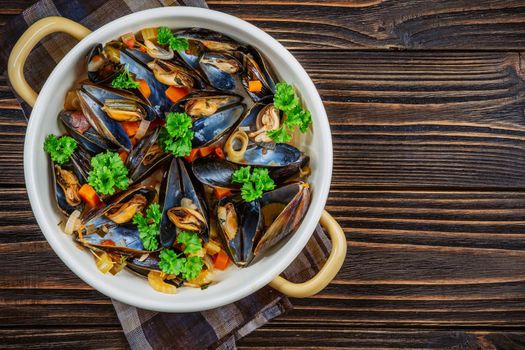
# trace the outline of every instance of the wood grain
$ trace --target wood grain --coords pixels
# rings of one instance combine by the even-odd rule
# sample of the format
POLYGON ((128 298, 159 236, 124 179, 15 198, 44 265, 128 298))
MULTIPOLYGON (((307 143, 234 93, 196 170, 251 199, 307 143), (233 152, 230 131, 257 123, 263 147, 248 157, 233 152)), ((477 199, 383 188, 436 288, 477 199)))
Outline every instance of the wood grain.
MULTIPOLYGON (((525 105, 524 94, 525 6, 521 1, 398 1, 364 0, 345 1, 209 0, 210 7, 236 15, 263 28, 289 48, 305 68, 319 90, 331 122, 334 145, 334 176, 327 208, 342 225, 348 240, 348 258, 334 282, 315 297, 293 300, 296 309, 240 340, 239 349, 304 349, 308 348, 387 349, 525 349, 525 105)), ((23 179, 23 145, 26 122, 7 84, 5 73, 0 76, 0 253, 4 262, 0 268, 0 349, 29 349, 128 348, 110 301, 71 273, 48 246, 31 212, 23 179)), ((0 1, 0 25, 35 1, 0 1)))
POLYGON ((424 0, 406 1, 360 0, 319 1, 267 0, 249 0, 240 2, 236 0, 209 0, 210 7, 242 18, 262 28, 290 48, 303 50, 310 49, 354 49, 361 50, 365 49, 454 50, 519 50, 525 48, 525 8, 522 1, 495 0, 428 1, 424 0))

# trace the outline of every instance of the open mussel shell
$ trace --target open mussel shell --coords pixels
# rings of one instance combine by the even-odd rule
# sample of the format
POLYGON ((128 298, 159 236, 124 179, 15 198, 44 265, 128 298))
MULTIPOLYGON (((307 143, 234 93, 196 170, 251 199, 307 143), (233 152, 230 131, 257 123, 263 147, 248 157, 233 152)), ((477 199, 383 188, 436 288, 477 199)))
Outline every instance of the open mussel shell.
POLYGON ((102 108, 103 108, 103 104, 85 90, 81 89, 78 93, 80 103, 83 113, 97 133, 115 145, 128 151, 132 148, 131 140, 118 122, 108 117, 102 108))
POLYGON ((59 118, 64 125, 69 135, 77 141, 89 152, 93 154, 96 154, 106 150, 110 150, 114 151, 118 149, 118 147, 101 136, 89 123, 81 111, 61 111, 59 114, 59 118), (87 127, 82 124, 88 123, 87 127))
POLYGON ((173 112, 185 112, 194 119, 211 116, 221 110, 226 109, 231 106, 239 104, 242 102, 242 97, 238 95, 214 91, 197 91, 191 93, 177 102, 173 107, 173 112))
POLYGON ((271 96, 275 93, 275 80, 273 70, 266 60, 265 60, 260 52, 255 47, 248 46, 245 52, 237 51, 237 56, 242 63, 243 69, 242 77, 241 81, 246 91, 253 101, 259 102, 271 96), (260 81, 262 86, 261 91, 253 92, 249 90, 249 81, 260 81))
MULTIPOLYGON (((154 252, 150 252, 146 257, 142 256, 130 256, 127 260, 126 267, 133 272, 141 276, 147 277, 149 272, 153 271, 158 272, 163 272, 158 265, 160 261, 159 256, 159 251, 154 252)), ((183 285, 184 281, 181 277, 177 276, 176 277, 164 280, 167 283, 169 283, 179 287, 183 285)))
POLYGON ((135 75, 136 79, 142 79, 146 81, 151 91, 151 95, 147 98, 153 109, 163 118, 161 111, 165 111, 169 110, 171 103, 165 94, 168 87, 157 80, 153 73, 141 59, 140 51, 126 49, 120 52, 120 63, 127 67, 129 71, 135 75))
MULTIPOLYGON (((232 190, 239 190, 241 185, 237 183, 232 183, 232 174, 244 165, 233 163, 227 160, 214 157, 199 158, 195 159, 192 163, 192 172, 198 181, 203 184, 214 187, 226 188, 232 190)), ((303 157, 300 162, 290 164, 286 166, 280 167, 269 168, 269 175, 278 185, 286 181, 297 173, 301 167, 308 163, 308 157, 303 157)))
POLYGON ((169 216, 169 212, 173 212, 173 208, 179 208, 184 207, 184 202, 191 201, 192 209, 198 212, 202 218, 206 221, 204 226, 201 226, 202 229, 197 232, 204 241, 208 241, 208 221, 206 208, 191 179, 182 160, 173 158, 166 176, 161 187, 160 200, 162 211, 162 215, 160 225, 160 241, 162 246, 167 247, 171 247, 177 236, 179 231, 188 231, 188 229, 172 221, 169 216))
MULTIPOLYGON (((145 119, 150 121, 154 119, 158 116, 157 112, 149 105, 149 103, 131 92, 125 90, 90 84, 82 84, 82 90, 90 95, 106 107, 110 107, 118 109, 120 103, 122 106, 122 111, 126 110, 126 105, 133 106, 135 109, 140 110, 140 119, 145 119)), ((122 122, 127 120, 118 120, 122 122)), ((107 115, 110 112, 106 111, 107 115)), ((134 121, 133 119, 128 121, 134 121)))
POLYGON ((298 229, 308 209, 311 199, 311 190, 309 184, 302 182, 298 182, 289 184, 271 191, 264 193, 260 201, 262 214, 264 219, 264 223, 265 229, 264 234, 258 242, 254 250, 254 255, 257 256, 278 243, 290 234, 298 229))
POLYGON ((164 153, 158 143, 158 137, 160 132, 160 128, 148 133, 132 150, 128 156, 126 164, 129 170, 129 176, 132 182, 137 182, 146 177, 161 166, 167 163, 171 159, 172 155, 169 153, 164 153))
POLYGON ((101 84, 110 83, 122 69, 122 65, 113 61, 108 57, 104 51, 104 48, 102 44, 96 44, 89 52, 87 58, 87 65, 88 77, 90 81, 97 84, 101 84))
POLYGON ((104 199, 105 205, 99 208, 96 208, 82 214, 81 218, 83 226, 91 226, 98 228, 104 225, 121 224, 125 224, 130 222, 135 214, 144 210, 150 203, 154 202, 157 194, 156 190, 150 187, 138 184, 126 190, 104 199))
POLYGON ((242 46, 240 43, 229 37, 221 33, 212 30, 201 28, 186 28, 175 31, 175 36, 185 38, 190 41, 196 41, 203 45, 204 48, 208 51, 233 51, 241 48, 242 46))
POLYGON ((248 265, 254 257, 253 251, 257 242, 261 237, 263 229, 263 218, 259 201, 245 202, 236 196, 232 196, 221 199, 218 203, 216 209, 216 215, 218 226, 219 237, 229 256, 235 264, 242 267, 248 265))
POLYGON ((68 216, 75 210, 81 210, 83 206, 83 202, 82 202, 78 192, 83 182, 81 177, 75 172, 74 168, 75 166, 70 162, 64 165, 54 164, 52 163, 52 169, 54 189, 57 206, 59 210, 67 216, 68 216))
POLYGON ((192 141, 192 147, 197 148, 207 146, 212 144, 224 135, 236 125, 246 110, 246 106, 243 104, 236 104, 220 110, 212 115, 207 117, 202 117, 193 122, 193 127, 194 137, 192 141))
POLYGON ((216 52, 207 52, 201 56, 199 63, 201 71, 203 72, 211 86, 221 91, 234 91, 237 87, 237 83, 239 80, 239 75, 243 70, 242 65, 234 56, 226 53, 216 52))
POLYGON ((83 245, 90 247, 95 247, 110 252, 117 252, 136 256, 149 253, 144 247, 140 237, 139 232, 136 226, 132 224, 115 225, 108 225, 105 229, 105 231, 99 230, 89 234, 85 234, 77 238, 78 242, 83 245))

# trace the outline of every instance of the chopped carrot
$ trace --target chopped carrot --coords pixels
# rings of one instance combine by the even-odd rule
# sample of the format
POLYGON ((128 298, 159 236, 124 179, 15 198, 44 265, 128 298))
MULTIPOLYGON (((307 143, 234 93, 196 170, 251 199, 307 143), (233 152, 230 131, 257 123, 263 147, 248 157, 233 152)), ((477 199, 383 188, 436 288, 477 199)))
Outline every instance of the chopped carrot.
POLYGON ((262 84, 261 81, 257 80, 253 80, 248 82, 248 91, 256 93, 261 92, 262 88, 262 84))
POLYGON ((187 161, 191 163, 192 162, 196 159, 199 153, 199 149, 197 148, 193 148, 195 149, 192 149, 189 155, 184 157, 187 161))
POLYGON ((129 38, 131 39, 126 40, 125 45, 130 49, 134 48, 135 44, 135 40, 133 38, 129 38))
POLYGON ((214 148, 210 146, 206 147, 199 148, 199 152, 201 157, 205 157, 212 153, 214 150, 214 148))
POLYGON ((216 156, 220 159, 225 159, 225 156, 223 151, 222 148, 218 147, 214 150, 216 156))
POLYGON ((166 96, 170 99, 171 102, 175 103, 189 93, 188 89, 179 87, 171 86, 165 91, 166 96))
POLYGON ((140 124, 141 123, 137 121, 135 122, 121 122, 121 125, 124 130, 126 133, 130 138, 134 136, 137 132, 140 124))
POLYGON ((115 242, 112 240, 106 239, 101 241, 101 245, 106 246, 116 246, 115 242))
POLYGON ((137 79, 139 80, 135 80, 139 83, 138 91, 142 94, 145 99, 147 99, 149 98, 151 94, 151 90, 146 80, 142 79, 137 79))
POLYGON ((146 53, 147 51, 146 47, 141 45, 139 48, 140 51, 146 53))
POLYGON ((79 195, 86 204, 90 207, 97 207, 101 202, 100 198, 99 197, 96 192, 91 185, 87 184, 83 184, 85 185, 82 185, 78 193, 79 195))
POLYGON ((130 32, 123 35, 122 35, 121 39, 128 48, 130 49, 134 48, 135 44, 135 37, 134 33, 130 32))
POLYGON ((228 256, 225 251, 221 249, 220 252, 215 255, 213 259, 214 267, 220 270, 224 270, 228 267, 230 260, 228 256))
POLYGON ((129 154, 130 153, 124 150, 119 150, 118 152, 119 156, 124 163, 125 163, 129 154))
POLYGON ((225 188, 218 187, 214 187, 213 191, 215 196, 218 200, 222 199, 224 197, 231 195, 231 191, 229 189, 225 188))

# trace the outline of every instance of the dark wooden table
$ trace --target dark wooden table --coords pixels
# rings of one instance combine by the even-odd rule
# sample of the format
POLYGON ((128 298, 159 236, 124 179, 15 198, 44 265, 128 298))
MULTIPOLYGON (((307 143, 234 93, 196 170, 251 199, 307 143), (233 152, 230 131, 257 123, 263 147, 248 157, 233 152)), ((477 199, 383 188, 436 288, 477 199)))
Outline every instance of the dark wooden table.
MULTIPOLYGON (((334 283, 316 297, 294 300, 295 310, 246 337, 239 344, 240 348, 382 348, 525 349, 525 68, 521 50, 525 50, 525 1, 399 1, 361 0, 349 1, 209 0, 210 7, 248 20, 280 40, 302 63, 319 89, 332 124, 335 162, 332 188, 327 207, 345 229, 348 241, 348 259, 334 283)), ((26 122, 6 84, 6 74, 0 75, 0 348, 103 347, 124 348, 127 344, 109 299, 84 284, 64 266, 45 241, 33 217, 24 186, 22 155, 26 122)), ((35 1, 0 1, 0 26, 35 1)))

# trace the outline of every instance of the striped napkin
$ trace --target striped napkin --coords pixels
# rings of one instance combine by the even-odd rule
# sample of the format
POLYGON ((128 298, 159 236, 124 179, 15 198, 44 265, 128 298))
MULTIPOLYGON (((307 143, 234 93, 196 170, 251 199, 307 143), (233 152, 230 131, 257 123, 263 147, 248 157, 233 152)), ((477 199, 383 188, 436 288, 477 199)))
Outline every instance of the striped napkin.
MULTIPOLYGON (((162 313, 139 309, 113 300, 114 306, 126 336, 132 349, 236 349, 236 341, 276 317, 292 309, 292 305, 287 298, 269 287, 264 287, 255 293, 235 303, 212 310, 193 313, 162 313)), ((33 23, 42 18, 50 16, 63 16, 78 22, 93 30, 111 21, 130 13, 155 7, 184 5, 189 6, 208 7, 204 0, 41 0, 7 23, 0 34, 0 71, 4 71, 12 47, 23 32, 33 23)), ((29 57, 25 69, 25 76, 29 84, 37 91, 41 89, 47 77, 65 54, 76 44, 75 40, 64 34, 58 33, 45 38, 34 50, 29 57)), ((319 225, 304 250, 283 274, 288 279, 295 282, 304 281, 315 275, 326 259, 330 250, 330 242, 319 225)), ((27 118, 30 116, 31 108, 17 97, 27 118)))

